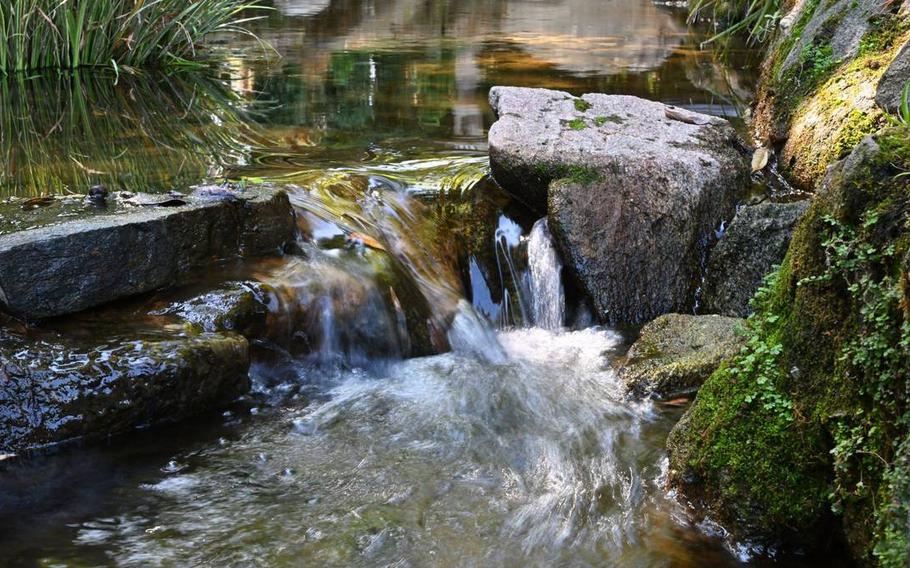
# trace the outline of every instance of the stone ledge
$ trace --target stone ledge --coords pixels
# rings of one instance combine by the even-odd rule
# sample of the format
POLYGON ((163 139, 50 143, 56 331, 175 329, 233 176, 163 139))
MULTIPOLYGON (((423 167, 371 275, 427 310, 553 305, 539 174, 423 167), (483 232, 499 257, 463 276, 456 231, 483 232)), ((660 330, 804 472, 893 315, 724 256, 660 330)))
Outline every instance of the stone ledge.
POLYGON ((282 247, 293 241, 295 229, 291 205, 285 191, 268 186, 243 190, 201 188, 184 199, 185 204, 171 207, 157 206, 139 207, 115 214, 64 222, 54 225, 0 236, 0 301, 11 314, 24 319, 35 320, 76 312, 121 298, 192 280, 195 274, 219 260, 239 256, 260 256, 279 253, 282 247))

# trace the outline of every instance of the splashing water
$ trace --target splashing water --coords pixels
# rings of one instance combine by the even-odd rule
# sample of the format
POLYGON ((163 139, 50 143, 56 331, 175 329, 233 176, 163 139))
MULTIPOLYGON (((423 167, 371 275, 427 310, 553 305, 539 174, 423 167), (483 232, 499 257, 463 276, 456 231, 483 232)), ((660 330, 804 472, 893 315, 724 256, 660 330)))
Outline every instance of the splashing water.
POLYGON ((528 242, 528 261, 530 273, 531 299, 534 324, 544 329, 557 330, 563 327, 565 320, 565 296, 562 280, 562 263, 555 248, 545 217, 534 224, 528 242))
POLYGON ((630 404, 602 354, 620 344, 616 333, 592 329, 558 335, 538 328, 501 333, 504 360, 494 366, 476 357, 454 353, 396 363, 377 378, 353 369, 334 376, 320 400, 306 406, 261 411, 220 443, 174 455, 174 464, 147 478, 118 503, 119 513, 86 521, 77 526, 76 547, 111 551, 110 560, 122 565, 157 564, 189 565, 218 559, 221 564, 283 566, 375 566, 379 565, 446 566, 613 564, 652 566, 662 553, 657 549, 629 562, 625 552, 634 542, 660 542, 674 524, 647 522, 655 514, 667 520, 674 507, 657 487, 662 465, 662 453, 637 442, 643 436, 664 435, 669 425, 653 413, 649 404, 630 404))

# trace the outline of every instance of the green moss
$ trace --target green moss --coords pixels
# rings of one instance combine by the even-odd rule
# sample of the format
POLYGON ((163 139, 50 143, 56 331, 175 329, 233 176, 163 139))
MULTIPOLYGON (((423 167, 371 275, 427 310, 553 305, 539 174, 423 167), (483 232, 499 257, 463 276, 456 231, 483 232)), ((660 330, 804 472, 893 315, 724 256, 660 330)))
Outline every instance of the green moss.
POLYGON ((877 113, 869 113, 858 110, 853 110, 844 122, 832 147, 834 159, 839 159, 844 157, 849 154, 864 137, 873 133, 879 129, 881 115, 877 113))
POLYGON ((826 79, 830 76, 837 63, 834 59, 832 47, 827 41, 817 41, 804 47, 800 54, 799 62, 782 73, 779 81, 778 90, 781 94, 780 100, 783 108, 788 114, 826 79))
POLYGON ((584 119, 579 118, 575 118, 567 122, 568 127, 572 130, 579 131, 587 128, 587 124, 585 123, 584 119))
POLYGON ((594 119, 594 123, 599 127, 609 122, 617 124, 621 124, 625 121, 622 118, 616 115, 609 115, 607 116, 599 116, 594 119))
POLYGON ((789 377, 783 357, 782 330, 790 316, 776 277, 756 298, 757 313, 748 319, 746 327, 747 344, 738 355, 711 376, 699 392, 697 399, 686 419, 686 428, 674 430, 671 445, 674 469, 693 475, 712 488, 713 494, 706 501, 737 505, 712 507, 723 522, 746 523, 757 533, 783 539, 790 537, 787 533, 814 528, 822 514, 827 489, 823 476, 828 458, 819 427, 807 428, 796 418, 802 414, 788 395, 789 377))
POLYGON ((575 109, 580 112, 585 112, 593 106, 591 104, 583 99, 579 98, 575 98, 574 103, 575 109))
POLYGON ((574 183, 585 185, 593 183, 601 179, 601 175, 593 168, 575 165, 567 167, 562 177, 568 178, 570 180, 574 183))
POLYGON ((859 56, 877 55, 890 50, 910 29, 910 18, 904 18, 886 14, 876 16, 870 20, 871 28, 860 41, 859 56))
POLYGON ((602 177, 598 171, 591 167, 575 165, 553 165, 545 163, 539 163, 534 165, 534 172, 537 177, 543 180, 555 180, 564 179, 576 184, 587 185, 599 181, 602 177))

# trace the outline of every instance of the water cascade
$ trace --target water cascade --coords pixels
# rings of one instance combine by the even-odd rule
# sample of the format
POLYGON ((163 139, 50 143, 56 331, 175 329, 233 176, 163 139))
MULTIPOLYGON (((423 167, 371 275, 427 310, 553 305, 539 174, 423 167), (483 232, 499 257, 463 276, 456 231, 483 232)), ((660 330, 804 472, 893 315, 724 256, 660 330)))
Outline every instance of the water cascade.
POLYGON ((535 222, 528 240, 528 261, 530 277, 531 298, 533 321, 536 326, 550 330, 558 330, 564 326, 566 306, 564 288, 562 282, 562 263, 555 248, 548 226, 546 217, 535 222))

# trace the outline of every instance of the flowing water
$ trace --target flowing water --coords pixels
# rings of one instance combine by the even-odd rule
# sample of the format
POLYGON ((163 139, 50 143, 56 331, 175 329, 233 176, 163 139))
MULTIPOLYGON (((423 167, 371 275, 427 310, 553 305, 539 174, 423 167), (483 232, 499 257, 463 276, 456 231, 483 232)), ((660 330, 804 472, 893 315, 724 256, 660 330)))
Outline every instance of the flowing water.
MULTIPOLYGON (((546 224, 507 196, 488 177, 485 135, 493 119, 485 98, 490 85, 505 84, 640 95, 736 120, 755 74, 738 50, 723 55, 697 47, 705 32, 686 28, 684 11, 641 0, 273 0, 274 9, 253 28, 275 51, 251 41, 231 45, 219 78, 192 75, 24 77, 0 83, 0 233, 94 213, 78 198, 93 183, 144 193, 182 189, 201 180, 269 180, 288 184, 300 227, 302 254, 242 267, 232 279, 269 285, 269 331, 256 342, 252 394, 222 413, 94 444, 0 462, 0 564, 14 566, 730 566, 781 562, 729 544, 718 527, 691 525, 682 506, 666 490, 664 440, 683 409, 628 400, 610 365, 627 347, 622 334, 593 326, 583 296, 565 276, 546 224), (449 347, 448 354, 405 358, 449 347)), ((157 296, 120 309, 119 316, 153 325, 163 300, 157 296)), ((97 319, 115 317, 104 311, 57 324, 67 332, 91 336, 97 319)))

